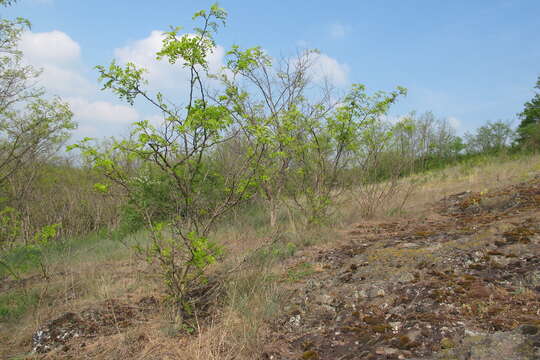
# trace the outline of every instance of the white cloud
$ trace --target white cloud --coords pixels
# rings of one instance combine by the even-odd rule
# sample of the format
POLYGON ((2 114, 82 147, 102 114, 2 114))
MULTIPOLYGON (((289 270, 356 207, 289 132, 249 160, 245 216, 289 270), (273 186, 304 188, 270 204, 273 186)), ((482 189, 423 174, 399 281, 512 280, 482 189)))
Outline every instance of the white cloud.
POLYGON ((310 74, 313 80, 318 82, 327 80, 332 84, 336 86, 345 86, 348 82, 349 67, 345 64, 340 63, 335 59, 325 54, 321 53, 319 54, 314 54, 312 59, 313 63, 310 69, 310 74))
POLYGON ((81 46, 67 34, 57 30, 49 32, 35 33, 28 31, 21 35, 20 48, 23 52, 24 60, 35 67, 44 70, 38 80, 39 84, 44 87, 49 93, 64 96, 87 96, 97 92, 97 82, 88 80, 84 75, 84 69, 81 59, 81 46))
POLYGON ((139 114, 134 108, 124 105, 118 105, 105 101, 90 101, 84 98, 67 98, 66 100, 70 105, 76 119, 85 124, 92 124, 99 123, 112 125, 121 124, 130 124, 139 119, 139 114))
POLYGON ((461 121, 458 118, 450 116, 450 117, 447 118, 448 123, 455 129, 459 129, 461 125, 461 121))
POLYGON ((140 119, 139 113, 132 107, 116 104, 112 101, 103 101, 103 97, 112 99, 113 95, 100 92, 95 78, 89 79, 90 69, 84 64, 81 58, 81 46, 68 35, 58 30, 49 32, 35 33, 29 31, 24 33, 21 38, 20 47, 23 52, 25 62, 44 71, 38 79, 39 85, 45 87, 48 94, 62 96, 65 101, 69 103, 74 115, 74 120, 80 125, 73 135, 74 139, 89 136, 95 137, 117 135, 128 130, 128 125, 140 119))
POLYGON ((44 86, 49 93, 62 96, 77 95, 84 96, 93 94, 98 90, 97 85, 91 82, 76 69, 66 67, 62 67, 50 64, 40 65, 35 66, 42 68, 43 72, 38 79, 40 85, 44 86))
POLYGON ((21 36, 20 44, 20 48, 23 52, 25 57, 36 63, 46 64, 55 63, 53 64, 66 63, 70 63, 79 60, 81 51, 79 44, 66 34, 57 30, 49 32, 35 33, 28 31, 21 36))
MULTIPOLYGON (((164 36, 162 31, 154 30, 146 38, 134 41, 123 47, 115 49, 114 53, 116 58, 122 63, 132 62, 148 71, 145 77, 149 80, 152 87, 171 89, 181 88, 187 85, 189 78, 189 72, 181 67, 181 60, 176 65, 172 65, 165 59, 157 60, 155 54, 161 49, 164 36)), ((223 47, 218 45, 208 57, 209 69, 212 72, 218 72, 223 64, 223 59, 225 55, 225 51, 223 47)))
POLYGON ((348 31, 348 27, 344 25, 339 23, 336 23, 329 26, 329 33, 331 37, 337 39, 345 37, 348 31))

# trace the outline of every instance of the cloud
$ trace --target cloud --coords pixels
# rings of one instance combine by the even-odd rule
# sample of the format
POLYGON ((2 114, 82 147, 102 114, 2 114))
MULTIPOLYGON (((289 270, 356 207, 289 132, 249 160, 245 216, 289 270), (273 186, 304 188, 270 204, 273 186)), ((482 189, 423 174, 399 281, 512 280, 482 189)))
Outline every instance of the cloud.
POLYGON ((36 33, 29 31, 22 34, 19 46, 23 53, 25 62, 44 71, 38 79, 39 84, 45 87, 49 93, 64 96, 87 96, 97 92, 97 85, 95 81, 90 81, 83 75, 85 71, 81 59, 81 46, 67 34, 57 30, 49 32, 36 33))
POLYGON ((38 79, 40 85, 44 86, 49 93, 62 96, 77 95, 89 95, 97 91, 97 86, 84 77, 81 72, 75 69, 65 68, 59 66, 48 64, 37 66, 43 69, 43 73, 38 79))
POLYGON ((79 44, 66 34, 57 30, 49 32, 35 33, 28 31, 21 36, 20 44, 20 48, 23 52, 26 58, 30 59, 34 62, 45 64, 51 64, 49 63, 60 64, 71 63, 80 59, 81 50, 79 44))
POLYGON ((342 24, 338 23, 335 23, 329 26, 329 33, 332 38, 337 39, 344 38, 350 29, 346 26, 342 24))
POLYGON ((345 86, 348 82, 349 67, 345 64, 340 63, 335 59, 322 53, 312 55, 312 65, 310 69, 310 74, 313 80, 318 82, 327 81, 336 86, 345 86))
POLYGON ((65 99, 70 105, 75 117, 81 122, 86 124, 93 123, 99 123, 112 125, 121 124, 127 125, 137 121, 140 117, 138 113, 134 108, 124 105, 118 105, 105 101, 90 101, 84 98, 69 98, 65 99))
POLYGON ((80 125, 73 135, 74 138, 108 136, 120 134, 128 129, 128 125, 140 119, 138 111, 129 106, 115 104, 111 94, 104 94, 100 92, 96 80, 87 77, 91 69, 82 62, 80 45, 67 34, 57 30, 49 32, 36 33, 28 31, 21 35, 20 48, 23 52, 25 62, 44 71, 38 79, 38 84, 46 88, 48 94, 61 96, 70 106, 74 114, 74 120, 80 125), (106 101, 109 96, 112 101, 106 101))
MULTIPOLYGON (((134 41, 123 47, 115 49, 114 54, 117 59, 122 63, 132 62, 148 71, 146 77, 149 81, 151 86, 163 89, 175 89, 187 87, 189 79, 189 71, 181 67, 181 61, 172 66, 166 59, 157 60, 155 54, 161 49, 164 36, 163 31, 153 30, 148 37, 134 41)), ((225 51, 223 47, 218 45, 211 54, 209 54, 207 59, 210 72, 218 72, 223 65, 223 60, 225 55, 225 51)))
POLYGON ((455 129, 459 129, 461 125, 461 121, 458 118, 451 116, 447 118, 448 123, 455 129))

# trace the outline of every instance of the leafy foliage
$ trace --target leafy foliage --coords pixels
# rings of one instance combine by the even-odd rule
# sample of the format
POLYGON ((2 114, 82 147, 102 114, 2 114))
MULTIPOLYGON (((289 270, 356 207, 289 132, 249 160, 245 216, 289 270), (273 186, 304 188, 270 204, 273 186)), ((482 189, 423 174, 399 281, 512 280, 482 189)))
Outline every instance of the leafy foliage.
POLYGON ((512 141, 514 136, 514 132, 511 128, 509 124, 501 121, 496 122, 489 122, 485 125, 477 129, 475 134, 466 134, 465 136, 469 153, 489 153, 498 152, 508 147, 512 141))
POLYGON ((539 76, 535 87, 536 91, 535 96, 529 101, 525 103, 523 111, 519 115, 521 122, 517 130, 518 134, 517 142, 522 146, 534 149, 538 149, 540 145, 540 76, 539 76))
MULTIPOLYGON (((151 235, 151 245, 137 250, 149 261, 158 265, 172 300, 176 306, 180 318, 192 313, 196 299, 188 299, 189 292, 205 282, 205 269, 215 261, 220 252, 218 247, 207 237, 216 220, 232 208, 253 195, 257 184, 257 170, 263 147, 255 144, 246 151, 238 154, 236 165, 218 172, 219 161, 228 145, 234 141, 238 126, 227 107, 209 102, 209 95, 205 82, 209 80, 207 57, 216 47, 212 36, 226 17, 226 12, 214 4, 209 11, 198 11, 193 18, 202 22, 202 26, 194 29, 194 33, 181 35, 179 27, 165 33, 162 48, 156 55, 158 59, 166 59, 173 65, 178 64, 190 74, 188 98, 184 107, 169 103, 161 92, 153 95, 145 88, 147 84, 143 77, 145 71, 130 63, 122 67, 113 61, 109 67, 98 66, 105 89, 109 89, 131 105, 139 97, 158 109, 163 115, 161 126, 155 126, 146 120, 135 123, 130 138, 114 140, 108 148, 99 147, 88 138, 70 148, 79 148, 85 157, 112 182, 123 188, 127 197, 128 215, 137 222, 143 220, 151 235)), ((107 184, 99 187, 104 190, 107 184)))
MULTIPOLYGON (((0 237, 0 247, 11 246, 19 236, 31 241, 31 231, 25 225, 23 233, 22 218, 26 218, 24 201, 27 194, 33 188, 30 180, 39 177, 39 173, 43 168, 43 163, 54 155, 62 145, 76 125, 72 120, 73 115, 68 105, 58 98, 46 98, 44 90, 34 85, 41 72, 23 62, 23 54, 18 47, 21 35, 31 25, 27 19, 19 18, 14 20, 0 19, 0 196, 4 199, 0 207, 0 221, 3 231, 0 237), (26 174, 25 186, 16 187, 18 176, 26 174)), ((16 1, 0 1, 0 5, 9 6, 16 1)))

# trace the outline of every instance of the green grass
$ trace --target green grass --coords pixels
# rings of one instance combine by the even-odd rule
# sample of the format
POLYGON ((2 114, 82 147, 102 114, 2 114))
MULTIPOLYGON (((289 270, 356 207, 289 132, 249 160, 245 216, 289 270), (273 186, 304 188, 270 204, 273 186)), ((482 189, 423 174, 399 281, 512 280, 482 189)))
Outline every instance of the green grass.
POLYGON ((53 242, 46 246, 20 246, 9 250, 0 256, 0 280, 9 276, 13 277, 12 271, 19 276, 40 269, 42 263, 50 264, 59 263, 74 263, 88 259, 95 261, 120 259, 127 256, 133 245, 144 243, 146 240, 145 232, 141 232, 129 235, 122 239, 117 233, 110 234, 105 231, 100 231, 86 236, 74 238, 53 242))
POLYGON ((292 256, 296 253, 297 249, 297 245, 292 242, 282 243, 284 242, 279 242, 259 249, 252 254, 249 258, 250 263, 256 265, 264 265, 268 264, 285 259, 292 256))
POLYGON ((298 264, 294 269, 290 269, 287 273, 287 277, 290 282, 297 282, 315 273, 315 271, 312 264, 305 262, 298 264))
POLYGON ((25 273, 38 267, 41 259, 42 259, 42 250, 36 247, 17 247, 10 250, 0 257, 0 280, 9 276, 13 276, 12 272, 19 274, 25 273))
POLYGON ((31 307, 36 306, 39 300, 39 294, 35 291, 30 291, 16 290, 0 295, 0 322, 4 322, 16 320, 25 314, 31 307))

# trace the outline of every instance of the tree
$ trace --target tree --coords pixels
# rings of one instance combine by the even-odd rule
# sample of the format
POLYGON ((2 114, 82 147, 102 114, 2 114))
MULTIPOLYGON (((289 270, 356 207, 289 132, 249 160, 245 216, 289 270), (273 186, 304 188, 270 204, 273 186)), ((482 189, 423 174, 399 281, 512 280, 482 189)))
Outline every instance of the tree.
POLYGON ((518 115, 521 119, 521 122, 517 130, 518 135, 517 142, 520 146, 527 147, 534 149, 538 149, 540 146, 540 77, 539 75, 535 88, 537 90, 533 98, 524 104, 524 110, 518 115))
POLYGON ((299 165, 294 159, 294 153, 306 137, 307 128, 303 127, 303 119, 314 119, 331 111, 334 106, 331 102, 330 91, 327 87, 308 97, 305 90, 312 84, 309 74, 316 53, 312 51, 305 51, 292 58, 285 58, 275 61, 259 47, 242 50, 236 45, 227 55, 227 70, 219 78, 226 89, 227 97, 219 100, 231 109, 231 115, 247 125, 241 131, 246 144, 262 143, 266 149, 262 162, 260 178, 260 193, 267 205, 270 228, 277 230, 277 213, 284 200, 284 191, 291 180, 290 176, 293 168, 299 165))
MULTIPOLYGON (((35 171, 39 168, 36 164, 46 159, 57 151, 69 135, 69 131, 75 128, 75 124, 72 120, 72 114, 68 105, 57 98, 47 99, 44 90, 35 86, 35 82, 41 72, 23 62, 23 54, 18 47, 19 42, 22 32, 29 28, 30 24, 26 19, 18 18, 14 20, 0 19, 0 209, 2 214, 9 214, 11 220, 17 217, 17 211, 10 206, 12 201, 11 197, 7 191, 6 184, 20 171, 25 168, 35 171)), ((15 2, 3 0, 0 5, 7 6, 15 2)), ((6 219, 0 219, 4 225, 8 223, 6 219)), ((24 194, 15 194, 20 199, 24 194)), ((9 223, 18 223, 15 219, 9 223)), ((10 236, 12 242, 15 236, 10 236)), ((16 234, 11 230, 10 234, 16 234)))
MULTIPOLYGON (((235 154, 235 163, 230 168, 218 170, 228 145, 235 141, 243 124, 239 124, 225 105, 213 103, 209 94, 208 56, 215 48, 214 35, 226 19, 226 12, 214 4, 209 11, 201 10, 192 19, 201 21, 201 27, 195 27, 192 33, 180 34, 180 28, 174 28, 165 33, 162 48, 156 55, 158 59, 167 59, 171 65, 178 64, 189 74, 188 91, 184 103, 173 104, 162 93, 152 94, 148 89, 144 76, 145 70, 132 63, 121 66, 114 61, 107 67, 97 66, 104 89, 109 89, 132 106, 137 98, 147 102, 162 114, 162 122, 156 126, 145 120, 134 124, 131 137, 127 139, 115 139, 110 147, 104 148, 87 139, 72 147, 81 149, 84 156, 111 181, 122 187, 133 209, 144 221, 151 238, 150 246, 137 249, 150 262, 157 265, 175 309, 179 324, 196 311, 207 293, 201 291, 198 296, 192 296, 197 289, 204 288, 207 280, 206 269, 217 260, 221 250, 209 237, 214 224, 225 213, 253 195, 256 191, 259 162, 265 147, 257 143, 235 154), (157 200, 166 203, 166 213, 157 218, 153 214, 157 200), (153 192, 162 186, 167 187, 159 197, 153 192), (125 159, 132 165, 127 168, 121 159, 125 159)), ((99 188, 106 191, 109 184, 99 184, 99 188)), ((226 99, 226 93, 218 98, 226 99)))
MULTIPOLYGON (((0 24, 0 168, 0 186, 21 167, 37 157, 54 152, 67 137, 69 133, 75 126, 72 120, 72 114, 67 104, 56 98, 52 100, 46 100, 44 90, 35 86, 35 81, 40 74, 38 70, 22 63, 23 53, 17 48, 22 32, 31 26, 27 19, 20 18, 15 20, 1 19, 0 24)), ((0 4, 6 6, 15 2, 3 0, 0 4)))
POLYGON ((465 135, 467 151, 470 153, 492 153, 501 151, 509 146, 515 135, 508 122, 500 121, 495 122, 489 122, 485 125, 478 128, 475 134, 468 133, 465 135))
POLYGON ((271 228, 275 229, 277 224, 277 210, 279 204, 292 205, 303 215, 306 226, 327 221, 329 207, 346 187, 346 177, 342 176, 351 165, 353 154, 358 151, 361 134, 369 125, 386 113, 389 107, 406 89, 400 88, 389 94, 378 92, 370 96, 363 85, 355 84, 346 96, 338 98, 328 83, 318 86, 310 78, 312 66, 318 53, 315 49, 299 53, 296 57, 283 59, 276 62, 259 48, 242 49, 235 47, 228 54, 227 72, 220 77, 228 93, 227 101, 232 107, 233 116, 245 119, 252 136, 246 135, 247 142, 264 144, 266 151, 262 161, 264 165, 260 183, 262 197, 267 203, 271 228), (251 131, 255 127, 260 131, 251 131))
MULTIPOLYGON (((293 187, 292 196, 297 206, 304 214, 308 225, 318 224, 326 221, 331 207, 342 193, 354 184, 346 175, 354 165, 358 155, 373 138, 373 126, 379 122, 387 113, 391 105, 395 103, 400 96, 406 95, 407 89, 398 86, 394 91, 387 93, 379 90, 373 94, 368 94, 364 85, 354 83, 348 93, 339 101, 339 105, 333 110, 311 118, 304 118, 302 127, 306 129, 305 135, 293 154, 295 160, 299 165, 291 175, 293 187)), ((327 110, 317 107, 315 114, 327 110)))

